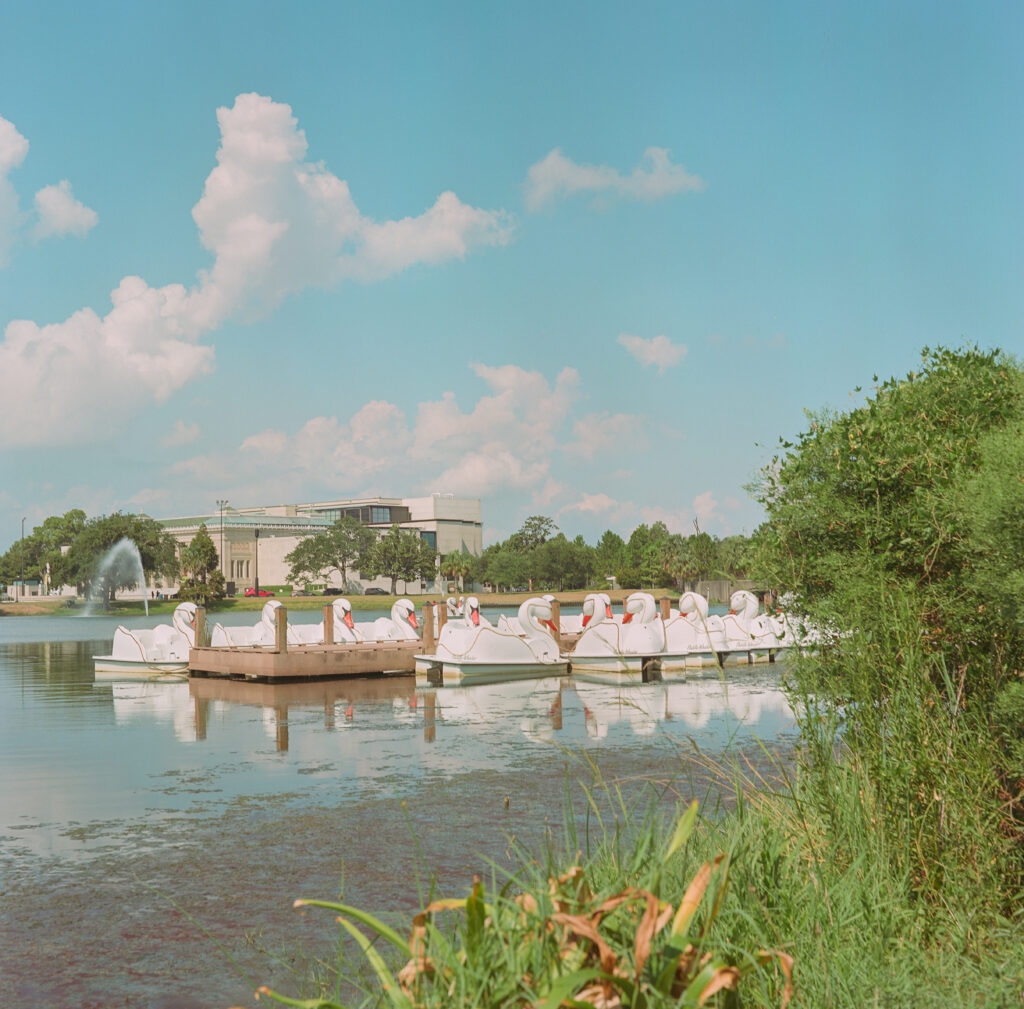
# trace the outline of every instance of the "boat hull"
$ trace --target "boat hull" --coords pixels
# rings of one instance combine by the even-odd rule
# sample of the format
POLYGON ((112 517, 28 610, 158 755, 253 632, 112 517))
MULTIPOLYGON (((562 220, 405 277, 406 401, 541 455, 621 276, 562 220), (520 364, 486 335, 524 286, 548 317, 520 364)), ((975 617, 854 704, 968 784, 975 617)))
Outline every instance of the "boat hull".
POLYGON ((146 661, 139 659, 124 659, 107 656, 93 656, 95 676, 97 680, 101 679, 112 680, 187 681, 189 677, 189 664, 180 660, 156 661, 146 661))
POLYGON ((553 663, 509 663, 461 660, 430 655, 415 655, 416 684, 438 686, 449 684, 492 683, 513 680, 568 675, 568 662, 564 661, 553 663))

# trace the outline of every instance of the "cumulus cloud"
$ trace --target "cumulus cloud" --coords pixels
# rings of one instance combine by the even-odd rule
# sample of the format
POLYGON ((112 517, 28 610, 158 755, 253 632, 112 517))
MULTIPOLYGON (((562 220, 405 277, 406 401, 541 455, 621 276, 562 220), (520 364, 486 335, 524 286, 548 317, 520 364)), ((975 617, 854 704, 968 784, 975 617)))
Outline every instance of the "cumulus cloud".
MULTIPOLYGON (((7 175, 23 162, 29 151, 29 142, 11 122, 0 116, 0 269, 8 264, 11 250, 32 216, 21 211, 18 194, 7 175)), ((37 192, 34 201, 37 221, 32 229, 32 236, 36 241, 53 236, 75 235, 84 236, 98 221, 98 214, 74 197, 70 182, 66 179, 55 185, 45 186, 37 192)))
POLYGON ((44 187, 37 192, 34 199, 38 220, 33 232, 33 237, 38 240, 51 236, 75 235, 82 237, 98 223, 97 213, 76 199, 73 194, 70 182, 65 179, 58 184, 44 187))
POLYGON ((637 415, 621 413, 612 415, 606 411, 589 414, 574 423, 573 440, 566 447, 566 452, 589 461, 600 454, 615 453, 633 453, 646 448, 647 440, 644 419, 637 415))
MULTIPOLYGON (((109 413, 115 403, 120 424, 153 399, 161 401, 213 367, 213 349, 198 342, 228 319, 248 320, 270 311, 289 295, 309 287, 329 287, 343 279, 379 280, 418 263, 435 264, 462 258, 475 247, 504 244, 511 236, 511 220, 505 213, 466 206, 451 192, 442 193, 425 213, 395 221, 377 221, 362 214, 350 196, 348 185, 319 163, 306 160, 307 140, 288 106, 256 94, 242 94, 231 108, 217 109, 221 140, 216 163, 192 212, 202 245, 214 256, 211 267, 200 272, 191 288, 177 283, 153 289, 138 277, 126 277, 112 295, 113 309, 103 318, 85 308, 61 323, 42 326, 22 320, 9 323, 0 347, 0 399, 13 413, 37 416, 39 403, 46 403, 45 418, 38 424, 0 427, 0 446, 80 441, 110 434, 109 413)), ((0 166, 18 164, 28 146, 12 127, 0 134, 0 166)), ((64 200, 64 225, 74 217, 64 200)), ((0 255, 4 234, 0 207, 0 255)), ((0 171, 0 205, 5 179, 0 171)))
POLYGON ((29 151, 29 144, 12 123, 0 116, 0 268, 6 266, 9 260, 9 254, 22 223, 22 219, 17 192, 7 176, 10 172, 21 164, 29 151))
POLYGON ((657 368, 659 375, 663 374, 668 368, 679 365, 685 358, 689 348, 684 344, 674 344, 665 335, 659 335, 649 339, 633 335, 622 333, 616 341, 644 366, 652 366, 657 368))
POLYGON ((507 445, 518 457, 530 458, 550 454, 556 445, 558 429, 577 397, 580 376, 575 368, 563 367, 552 386, 540 372, 526 370, 516 365, 494 367, 474 362, 470 369, 491 389, 491 394, 482 396, 468 413, 462 411, 453 393, 445 393, 440 401, 421 403, 418 408, 414 447, 416 454, 427 459, 440 461, 451 460, 475 446, 487 443, 507 445))
POLYGON ((529 211, 538 211, 558 199, 581 193, 599 194, 649 202, 682 192, 694 192, 704 189, 704 182, 699 176, 688 173, 683 166, 671 163, 668 149, 649 146, 644 152, 642 163, 626 176, 610 166, 579 164, 567 157, 557 147, 529 168, 524 188, 524 203, 529 211))
POLYGON ((602 492, 595 494, 583 493, 580 500, 561 509, 562 513, 575 511, 583 513, 602 514, 617 510, 620 506, 619 501, 602 492))
POLYGON ((547 506, 566 491, 551 473, 552 459, 563 447, 567 417, 577 396, 579 377, 574 368, 563 368, 553 380, 514 365, 491 366, 476 362, 469 367, 487 389, 470 408, 463 410, 452 393, 444 393, 440 400, 419 403, 411 426, 402 409, 394 403, 379 400, 366 403, 348 418, 320 416, 311 419, 294 432, 266 428, 244 439, 237 452, 200 456, 177 463, 173 472, 200 484, 221 489, 238 481, 255 481, 263 500, 270 485, 282 487, 287 497, 326 493, 370 493, 375 485, 410 488, 422 493, 437 491, 484 497, 509 491, 529 494, 536 507, 547 506))

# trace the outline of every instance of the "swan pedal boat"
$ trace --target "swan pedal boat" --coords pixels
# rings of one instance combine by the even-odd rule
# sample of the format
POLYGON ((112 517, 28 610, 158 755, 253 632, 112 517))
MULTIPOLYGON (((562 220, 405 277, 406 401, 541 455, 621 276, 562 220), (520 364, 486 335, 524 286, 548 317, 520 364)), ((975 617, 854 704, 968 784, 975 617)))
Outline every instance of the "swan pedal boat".
POLYGON ((466 600, 463 620, 450 622, 442 630, 433 655, 418 654, 414 657, 417 683, 423 685, 443 686, 448 683, 484 683, 520 679, 565 675, 568 671, 568 660, 560 656, 554 640, 548 629, 552 615, 549 601, 536 597, 528 599, 519 607, 518 620, 524 632, 522 636, 493 626, 479 611, 479 601, 473 596, 466 600))
POLYGON ((664 632, 653 597, 646 593, 634 593, 627 598, 622 623, 618 622, 612 614, 610 597, 604 593, 592 593, 585 598, 582 613, 582 632, 573 649, 563 656, 569 661, 574 678, 604 683, 623 684, 644 683, 661 680, 660 656, 664 646, 664 632))
POLYGON ((163 624, 151 629, 132 630, 120 625, 115 631, 111 654, 93 656, 96 679, 110 679, 179 682, 189 679, 189 651, 195 640, 196 605, 190 601, 178 605, 174 611, 171 625, 163 624))

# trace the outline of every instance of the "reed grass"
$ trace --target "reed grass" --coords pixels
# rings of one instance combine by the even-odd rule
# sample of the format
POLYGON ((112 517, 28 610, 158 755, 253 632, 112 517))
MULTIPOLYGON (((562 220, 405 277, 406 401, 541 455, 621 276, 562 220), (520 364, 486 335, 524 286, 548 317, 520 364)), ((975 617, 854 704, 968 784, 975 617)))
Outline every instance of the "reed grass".
MULTIPOLYGON (((949 670, 941 650, 928 648, 913 599, 895 593, 883 613, 849 613, 852 632, 832 649, 789 665, 785 681, 801 728, 795 758, 752 764, 736 751, 704 766, 727 796, 666 820, 656 799, 634 806, 591 764, 589 782, 568 795, 561 843, 541 853, 521 851, 514 873, 497 869, 458 899, 430 900, 405 928, 389 928, 378 917, 336 901, 299 901, 298 907, 331 910, 373 979, 344 1004, 384 1005, 401 1009, 440 1006, 565 1006, 573 1009, 694 1005, 785 1006, 828 1007, 1020 1007, 1024 998, 1024 857, 1003 787, 1005 755, 982 691, 968 689, 966 669, 949 670)), ((264 997, 307 1009, 335 1007, 363 970, 350 956, 316 998, 303 1001, 264 989, 264 997)))

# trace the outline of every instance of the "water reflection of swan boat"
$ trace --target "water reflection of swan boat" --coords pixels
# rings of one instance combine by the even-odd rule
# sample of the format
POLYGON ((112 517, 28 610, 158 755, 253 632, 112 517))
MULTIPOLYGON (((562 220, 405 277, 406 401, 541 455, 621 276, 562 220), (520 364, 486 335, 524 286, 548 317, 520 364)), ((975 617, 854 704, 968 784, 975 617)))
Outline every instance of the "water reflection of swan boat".
POLYGON ((625 600, 625 615, 621 624, 609 618, 610 606, 607 596, 597 595, 591 608, 589 599, 585 601, 584 615, 589 618, 578 642, 568 656, 574 676, 581 678, 596 677, 605 682, 610 677, 613 682, 646 682, 660 678, 660 654, 664 651, 665 631, 653 597, 649 593, 636 592, 625 600))
POLYGON ((729 715, 748 729, 756 729, 762 720, 771 717, 785 721, 792 721, 792 711, 782 691, 770 684, 729 682, 715 679, 700 679, 695 681, 658 683, 642 689, 631 686, 616 686, 605 683, 581 682, 573 676, 572 684, 583 704, 587 733, 593 738, 605 738, 611 725, 625 723, 638 735, 650 735, 659 722, 680 721, 693 730, 705 729, 716 719, 729 715))
POLYGON ((97 678, 156 679, 187 679, 190 648, 194 645, 196 609, 194 602, 184 602, 175 607, 171 625, 163 624, 151 629, 130 630, 123 626, 117 626, 110 655, 94 656, 94 667, 97 678))
POLYGON ((494 628, 479 613, 479 605, 472 596, 466 603, 466 612, 462 622, 454 621, 444 625, 433 654, 415 656, 417 681, 439 685, 449 681, 491 682, 501 680, 562 674, 567 671, 567 662, 559 656, 558 649, 547 625, 552 615, 550 603, 538 597, 529 598, 519 607, 518 620, 524 631, 523 636, 494 628))

